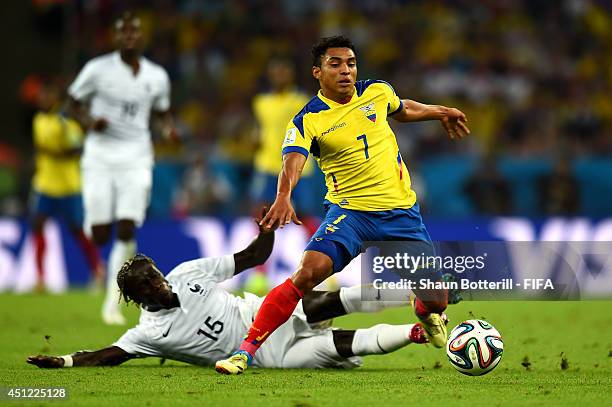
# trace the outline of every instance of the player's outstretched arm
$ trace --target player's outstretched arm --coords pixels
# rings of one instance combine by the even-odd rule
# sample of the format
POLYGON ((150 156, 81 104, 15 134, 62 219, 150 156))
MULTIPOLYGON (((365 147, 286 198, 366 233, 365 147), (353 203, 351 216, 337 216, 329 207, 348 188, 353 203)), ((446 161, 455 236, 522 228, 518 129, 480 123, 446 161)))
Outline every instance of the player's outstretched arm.
POLYGON ((294 209, 291 203, 291 193, 299 181, 302 171, 306 161, 306 157, 300 153, 294 152, 283 155, 283 167, 279 175, 277 193, 276 198, 265 217, 258 224, 268 231, 277 229, 280 225, 281 229, 292 221, 296 224, 301 225, 302 223, 297 217, 294 209))
POLYGON ((135 356, 126 352, 122 349, 116 346, 112 346, 96 351, 80 351, 73 354, 59 357, 55 356, 47 356, 43 355, 31 356, 27 358, 26 362, 34 365, 40 368, 55 368, 72 367, 95 366, 115 366, 135 357, 135 356))
POLYGON ((106 119, 102 118, 94 118, 90 115, 86 106, 81 102, 69 96, 66 106, 66 110, 69 116, 76 120, 83 129, 84 130, 92 129, 99 132, 104 130, 108 127, 108 123, 106 119))
POLYGON ((235 270, 234 275, 238 274, 247 269, 263 264, 269 257, 272 251, 274 242, 274 230, 266 230, 263 226, 259 225, 261 219, 265 217, 268 211, 268 208, 264 206, 261 212, 261 216, 255 219, 255 221, 259 227, 259 235, 250 243, 248 247, 241 251, 234 254, 235 270))
POLYGON ((471 132, 466 124, 467 119, 464 113, 458 109, 444 106, 423 104, 412 100, 402 100, 403 108, 390 117, 400 122, 410 122, 434 120, 439 120, 447 133, 451 139, 458 138, 462 138, 471 132))

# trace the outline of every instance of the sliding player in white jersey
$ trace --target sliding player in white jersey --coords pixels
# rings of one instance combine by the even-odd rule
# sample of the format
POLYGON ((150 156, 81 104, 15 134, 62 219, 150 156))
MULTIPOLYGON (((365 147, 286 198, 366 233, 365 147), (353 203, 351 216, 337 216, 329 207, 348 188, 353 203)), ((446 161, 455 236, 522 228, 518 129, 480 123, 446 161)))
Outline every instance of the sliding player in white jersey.
MULTIPOLYGON (((143 255, 137 255, 125 263, 117 277, 125 300, 141 304, 142 311, 138 325, 128 331, 112 346, 96 351, 79 352, 64 356, 30 356, 26 362, 44 368, 55 368, 77 366, 101 366, 118 365, 132 358, 154 356, 200 365, 213 366, 216 360, 230 354, 243 338, 245 330, 251 323, 264 298, 248 295, 243 299, 226 292, 218 283, 266 261, 273 248, 274 232, 261 232, 245 250, 225 257, 200 259, 182 263, 164 278, 151 259, 143 255)), ((380 324, 367 329, 347 330, 316 327, 316 323, 353 312, 373 312, 389 306, 404 306, 409 303, 407 291, 405 301, 393 301, 375 300, 382 294, 372 287, 357 286, 334 292, 313 291, 305 295, 289 320, 276 331, 255 356, 254 366, 274 368, 324 368, 329 367, 352 368, 362 365, 359 356, 392 352, 410 343, 423 343, 427 341, 421 324, 392 325, 380 324)))
POLYGON ((141 35, 139 18, 127 12, 114 24, 118 51, 95 58, 86 64, 68 90, 70 97, 68 111, 88 131, 81 160, 85 217, 85 227, 90 230, 96 244, 102 246, 111 240, 112 226, 116 222, 116 236, 108 262, 107 293, 102 312, 104 322, 111 324, 121 324, 126 323, 118 308, 119 296, 115 275, 124 261, 135 254, 135 228, 144 222, 152 181, 153 151, 149 122, 152 113, 165 137, 175 138, 176 134, 170 113, 170 82, 167 74, 162 67, 141 56, 141 35))

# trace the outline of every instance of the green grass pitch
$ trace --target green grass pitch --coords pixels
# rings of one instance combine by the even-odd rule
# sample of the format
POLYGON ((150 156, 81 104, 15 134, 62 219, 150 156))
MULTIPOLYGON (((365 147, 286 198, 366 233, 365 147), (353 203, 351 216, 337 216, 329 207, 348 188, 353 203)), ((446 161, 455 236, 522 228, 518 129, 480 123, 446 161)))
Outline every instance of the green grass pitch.
MULTIPOLYGON (((82 368, 43 370, 24 363, 27 355, 41 353, 59 355, 83 349, 96 349, 112 343, 125 329, 118 327, 105 327, 98 317, 102 297, 76 291, 63 296, 0 295, 1 327, 0 387, 65 387, 69 393, 68 401, 54 401, 52 405, 141 405, 324 406, 329 405, 372 406, 401 405, 429 406, 482 405, 504 406, 511 405, 609 405, 612 392, 612 301, 556 302, 466 302, 450 307, 448 312, 452 325, 469 318, 485 318, 501 332, 505 346, 503 360, 494 371, 484 377, 470 377, 459 374, 448 364, 444 351, 427 346, 412 345, 393 354, 367 357, 362 368, 351 371, 325 370, 264 370, 252 369, 237 377, 220 376, 211 368, 203 368, 170 361, 161 366, 157 358, 130 361, 116 368, 82 368), (561 352, 566 360, 563 367, 561 352)), ((380 322, 405 323, 414 320, 410 310, 392 309, 379 314, 352 315, 335 320, 335 325, 347 328, 367 327, 380 322)), ((128 312, 130 322, 136 322, 138 310, 132 306, 128 312)), ((0 401, 3 405, 18 405, 18 402, 0 401)), ((37 405, 49 404, 38 400, 37 405)))

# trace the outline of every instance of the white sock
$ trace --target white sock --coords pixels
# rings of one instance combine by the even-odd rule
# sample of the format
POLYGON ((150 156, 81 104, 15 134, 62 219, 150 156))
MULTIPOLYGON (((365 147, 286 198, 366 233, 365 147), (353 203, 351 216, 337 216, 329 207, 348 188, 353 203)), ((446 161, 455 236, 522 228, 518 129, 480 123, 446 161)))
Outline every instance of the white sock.
POLYGON ((379 324, 367 329, 357 329, 354 336, 352 344, 352 350, 355 355, 362 356, 376 354, 382 354, 392 352, 411 343, 409 336, 414 324, 400 325, 379 324))
POLYGON ((409 300, 410 290, 377 290, 372 284, 367 285, 348 287, 342 287, 340 290, 340 299, 347 313, 362 312, 366 312, 370 313, 377 312, 385 308, 409 305, 409 300))
POLYGON ((126 260, 134 255, 136 250, 136 244, 135 240, 123 241, 117 239, 114 241, 109 258, 107 270, 107 290, 104 305, 105 312, 119 312, 119 304, 120 294, 116 279, 118 272, 126 260))

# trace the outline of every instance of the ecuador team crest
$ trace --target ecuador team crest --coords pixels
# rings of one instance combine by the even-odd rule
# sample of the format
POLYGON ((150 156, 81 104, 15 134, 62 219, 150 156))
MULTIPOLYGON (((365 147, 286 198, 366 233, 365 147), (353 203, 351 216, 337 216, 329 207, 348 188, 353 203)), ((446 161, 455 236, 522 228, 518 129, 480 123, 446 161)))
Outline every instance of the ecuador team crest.
POLYGON ((364 113, 364 114, 368 119, 374 123, 376 122, 377 115, 376 114, 375 106, 374 102, 369 104, 358 108, 364 113))

